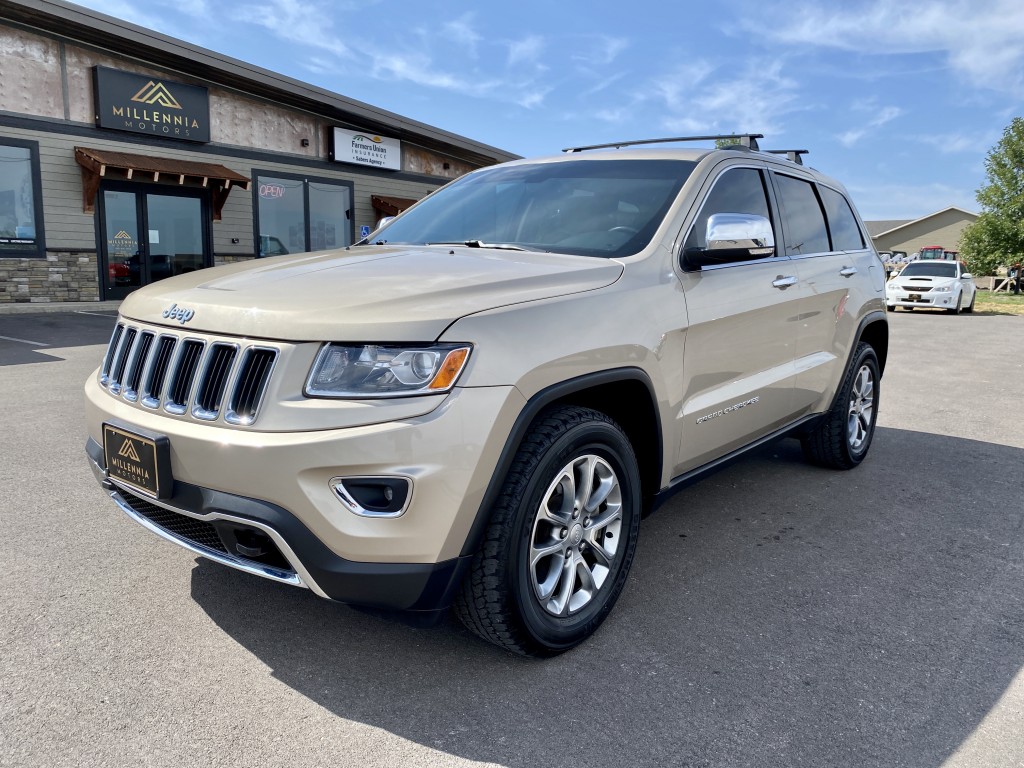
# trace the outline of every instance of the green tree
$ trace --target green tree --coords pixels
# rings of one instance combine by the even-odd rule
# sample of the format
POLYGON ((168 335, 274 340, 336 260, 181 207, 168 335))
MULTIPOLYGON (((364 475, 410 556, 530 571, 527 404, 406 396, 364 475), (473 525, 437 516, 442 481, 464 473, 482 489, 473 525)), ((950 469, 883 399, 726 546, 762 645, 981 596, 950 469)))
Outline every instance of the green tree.
POLYGON ((972 273, 979 275, 994 275, 998 267, 1018 262, 1024 258, 1024 118, 1017 117, 1005 128, 1002 139, 988 152, 985 164, 987 182, 977 192, 976 196, 982 211, 977 221, 967 227, 960 240, 960 250, 972 273))

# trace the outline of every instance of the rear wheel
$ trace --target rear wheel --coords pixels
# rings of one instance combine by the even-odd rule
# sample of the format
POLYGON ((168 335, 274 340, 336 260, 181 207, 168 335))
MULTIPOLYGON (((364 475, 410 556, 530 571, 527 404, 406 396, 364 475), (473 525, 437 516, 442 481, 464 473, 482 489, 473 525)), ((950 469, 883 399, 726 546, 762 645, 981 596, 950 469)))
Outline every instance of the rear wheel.
POLYGON ((976 301, 977 291, 975 290, 970 303, 963 311, 965 313, 973 313, 976 301))
POLYGON ((871 443, 876 425, 880 375, 876 353, 870 345, 862 342, 858 345, 837 397, 831 409, 814 428, 801 438, 804 455, 810 462, 819 466, 838 469, 850 469, 858 465, 866 455, 871 443))
POLYGON ((491 517, 482 549, 475 557, 456 604, 456 614, 469 629, 485 640, 522 655, 550 656, 572 648, 590 636, 606 618, 622 590, 635 553, 641 507, 639 472, 632 447, 620 427, 606 415, 589 409, 571 406, 554 409, 538 418, 520 446, 491 517))

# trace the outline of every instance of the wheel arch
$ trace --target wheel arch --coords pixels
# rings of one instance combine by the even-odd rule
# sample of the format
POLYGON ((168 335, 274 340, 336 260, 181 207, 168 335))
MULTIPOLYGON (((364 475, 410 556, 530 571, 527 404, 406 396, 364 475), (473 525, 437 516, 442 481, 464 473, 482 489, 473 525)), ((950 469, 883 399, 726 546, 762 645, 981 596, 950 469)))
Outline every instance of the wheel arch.
POLYGON ((871 345, 875 351, 879 364, 879 375, 884 374, 889 344, 889 335, 888 322, 884 312, 873 312, 865 317, 861 322, 857 335, 851 350, 851 357, 856 351, 857 344, 863 341, 871 345))
POLYGON ((558 383, 541 390, 529 399, 517 418, 503 448, 461 552, 463 556, 472 554, 479 548, 489 516, 517 450, 530 426, 544 410, 563 405, 576 405, 599 411, 611 417, 625 432, 635 453, 641 480, 641 493, 645 509, 660 489, 663 457, 662 429, 653 383, 642 369, 630 367, 596 372, 558 383))

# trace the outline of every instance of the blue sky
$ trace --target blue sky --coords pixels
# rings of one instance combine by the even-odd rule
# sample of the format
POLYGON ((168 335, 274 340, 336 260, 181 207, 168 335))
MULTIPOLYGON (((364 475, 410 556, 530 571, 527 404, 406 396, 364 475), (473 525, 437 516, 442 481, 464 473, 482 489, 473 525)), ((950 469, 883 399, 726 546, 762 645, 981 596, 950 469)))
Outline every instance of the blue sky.
POLYGON ((975 191, 984 181, 984 157, 1013 117, 1024 112, 1024 0, 935 0, 928 2, 788 2, 728 0, 705 4, 626 1, 475 3, 359 0, 81 0, 79 4, 527 157, 550 154, 567 146, 663 136, 751 131, 765 134, 762 148, 808 148, 807 163, 844 181, 865 219, 914 218, 953 205, 976 211, 975 191))

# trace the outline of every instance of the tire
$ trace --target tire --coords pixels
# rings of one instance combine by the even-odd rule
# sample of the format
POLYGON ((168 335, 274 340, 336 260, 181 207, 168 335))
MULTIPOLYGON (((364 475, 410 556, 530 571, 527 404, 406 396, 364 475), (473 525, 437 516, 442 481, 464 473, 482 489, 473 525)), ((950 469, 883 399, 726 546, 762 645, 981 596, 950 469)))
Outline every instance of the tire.
POLYGON ((896 310, 896 305, 892 304, 888 304, 887 303, 886 308, 888 312, 895 312, 896 310))
POLYGON ((635 553, 641 510, 639 470, 633 449, 621 428, 604 413, 567 405, 542 413, 529 429, 513 461, 491 515, 481 550, 476 554, 455 605, 456 614, 467 628, 483 639, 515 653, 528 656, 551 656, 569 650, 593 634, 610 612, 622 590, 635 553), (587 506, 597 501, 597 507, 588 514, 587 506), (596 477, 598 483, 580 481, 596 477))
POLYGON ((961 313, 962 295, 962 291, 957 297, 957 299, 955 307, 945 310, 950 314, 957 315, 961 313))
POLYGON ((974 311, 975 304, 977 293, 976 289, 973 295, 972 294, 972 299, 970 304, 965 308, 963 310, 964 313, 973 313, 974 311))
POLYGON ((861 342, 856 349, 833 406, 813 428, 800 439, 806 459, 817 466, 847 470, 859 465, 868 452, 876 426, 880 375, 876 353, 869 344, 861 342))

